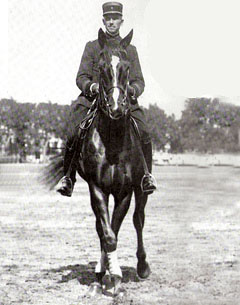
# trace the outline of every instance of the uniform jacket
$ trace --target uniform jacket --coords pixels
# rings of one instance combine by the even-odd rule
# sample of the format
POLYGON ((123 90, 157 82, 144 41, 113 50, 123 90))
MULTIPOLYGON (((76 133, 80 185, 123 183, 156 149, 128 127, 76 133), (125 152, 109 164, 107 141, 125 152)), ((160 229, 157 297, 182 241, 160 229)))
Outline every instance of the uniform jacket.
MULTIPOLYGON (((92 83, 98 83, 98 66, 100 50, 101 50, 98 40, 94 40, 87 43, 84 50, 81 60, 80 66, 77 74, 76 83, 78 87, 82 92, 83 96, 90 97, 90 87, 92 83)), ((128 58, 130 62, 129 79, 129 84, 135 88, 136 92, 136 97, 138 97, 143 93, 145 84, 141 69, 137 51, 135 46, 129 45, 127 49, 128 58)), ((115 37, 111 37, 110 35, 106 34, 107 40, 109 45, 113 47, 121 41, 121 37, 119 35, 115 37)), ((90 107, 91 103, 91 98, 86 99, 81 99, 83 105, 90 107)))

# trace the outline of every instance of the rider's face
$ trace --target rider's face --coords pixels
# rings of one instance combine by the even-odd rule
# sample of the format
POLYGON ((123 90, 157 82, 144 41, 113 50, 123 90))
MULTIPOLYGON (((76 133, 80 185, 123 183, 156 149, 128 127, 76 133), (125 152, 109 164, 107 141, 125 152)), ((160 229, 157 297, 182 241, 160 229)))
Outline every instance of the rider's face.
POLYGON ((123 20, 121 15, 117 14, 108 14, 104 16, 103 21, 104 24, 107 32, 113 35, 117 34, 118 33, 122 23, 123 23, 123 20))

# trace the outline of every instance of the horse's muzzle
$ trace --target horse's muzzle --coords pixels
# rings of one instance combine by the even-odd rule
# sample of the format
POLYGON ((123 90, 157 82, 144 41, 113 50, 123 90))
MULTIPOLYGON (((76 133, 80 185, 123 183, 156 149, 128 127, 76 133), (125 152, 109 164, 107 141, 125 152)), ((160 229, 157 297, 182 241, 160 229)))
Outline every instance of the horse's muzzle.
POLYGON ((110 118, 116 120, 118 120, 125 116, 125 111, 121 111, 120 109, 115 110, 111 110, 111 108, 109 108, 109 112, 108 110, 109 116, 110 118))

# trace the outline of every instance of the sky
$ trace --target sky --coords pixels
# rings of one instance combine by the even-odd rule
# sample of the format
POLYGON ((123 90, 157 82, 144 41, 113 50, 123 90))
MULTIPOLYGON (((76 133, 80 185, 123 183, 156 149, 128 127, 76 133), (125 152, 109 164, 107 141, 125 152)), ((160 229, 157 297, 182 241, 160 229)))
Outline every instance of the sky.
MULTIPOLYGON (((122 0, 123 5, 124 23, 121 29, 121 36, 124 37, 133 27, 134 33, 132 42, 137 48, 146 84, 145 91, 139 99, 139 104, 146 107, 150 104, 156 104, 168 114, 174 113, 178 118, 183 110, 184 101, 189 97, 220 97, 225 101, 240 105, 240 42, 239 38, 240 22, 239 13, 240 5, 239 0, 122 0)), ((102 20, 102 4, 106 1, 98 0, 7 0, 2 0, 0 6, 0 98, 13 98, 19 102, 28 102, 35 103, 52 101, 52 103, 69 104, 76 99, 80 92, 75 83, 76 75, 84 48, 86 43, 97 38, 98 28, 103 27, 102 20)))

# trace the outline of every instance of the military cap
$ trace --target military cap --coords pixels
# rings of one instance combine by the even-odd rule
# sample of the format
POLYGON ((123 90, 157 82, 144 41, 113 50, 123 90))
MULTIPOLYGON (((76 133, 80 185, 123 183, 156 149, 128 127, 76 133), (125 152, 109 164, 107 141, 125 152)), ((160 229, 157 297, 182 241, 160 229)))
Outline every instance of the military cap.
POLYGON ((102 5, 103 11, 103 16, 107 15, 108 14, 118 14, 122 16, 122 12, 123 6, 121 3, 117 2, 107 2, 102 5))

